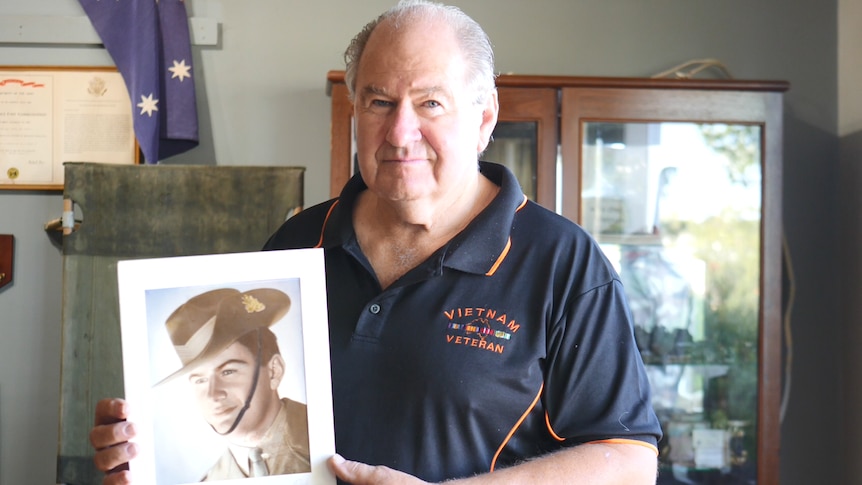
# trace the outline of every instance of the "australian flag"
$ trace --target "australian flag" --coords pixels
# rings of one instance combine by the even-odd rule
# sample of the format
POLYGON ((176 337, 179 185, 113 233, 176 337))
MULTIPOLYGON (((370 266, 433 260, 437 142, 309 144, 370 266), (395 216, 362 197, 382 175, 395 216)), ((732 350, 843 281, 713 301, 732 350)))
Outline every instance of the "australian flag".
POLYGON ((183 0, 79 0, 125 82, 131 99, 135 134, 146 163, 155 164, 160 160, 186 151, 198 145, 198 125, 187 12, 183 0))

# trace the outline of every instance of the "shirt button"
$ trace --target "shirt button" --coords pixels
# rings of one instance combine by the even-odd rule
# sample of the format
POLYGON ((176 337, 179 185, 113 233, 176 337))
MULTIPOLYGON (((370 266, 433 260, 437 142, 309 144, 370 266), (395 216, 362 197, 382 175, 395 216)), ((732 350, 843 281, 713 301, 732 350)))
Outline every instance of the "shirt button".
POLYGON ((376 314, 375 315, 379 313, 381 309, 380 305, 375 303, 376 304, 372 304, 369 308, 369 310, 372 314, 376 314))

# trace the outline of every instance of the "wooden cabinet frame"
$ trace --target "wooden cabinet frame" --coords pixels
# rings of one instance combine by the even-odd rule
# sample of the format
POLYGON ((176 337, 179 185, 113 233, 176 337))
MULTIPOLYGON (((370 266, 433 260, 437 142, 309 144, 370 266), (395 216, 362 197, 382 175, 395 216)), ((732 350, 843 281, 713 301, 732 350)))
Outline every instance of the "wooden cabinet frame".
POLYGON ((501 108, 497 122, 533 122, 536 126, 537 143, 536 192, 536 202, 550 208, 554 208, 556 189, 556 166, 558 147, 558 90, 550 87, 528 87, 498 86, 499 101, 501 108))
POLYGON ((762 126, 762 197, 760 267, 761 286, 759 307, 758 378, 757 476, 759 484, 778 484, 781 379, 781 317, 782 163, 782 91, 787 88, 784 83, 767 84, 777 90, 736 90, 732 82, 717 83, 710 89, 683 84, 675 89, 651 88, 648 81, 643 86, 595 87, 571 87, 562 89, 562 126, 561 151, 564 162, 564 186, 577 188, 568 192, 575 195, 567 197, 563 192, 562 213, 575 220, 582 218, 579 203, 581 190, 580 165, 584 122, 596 121, 617 123, 669 121, 750 124, 762 126))

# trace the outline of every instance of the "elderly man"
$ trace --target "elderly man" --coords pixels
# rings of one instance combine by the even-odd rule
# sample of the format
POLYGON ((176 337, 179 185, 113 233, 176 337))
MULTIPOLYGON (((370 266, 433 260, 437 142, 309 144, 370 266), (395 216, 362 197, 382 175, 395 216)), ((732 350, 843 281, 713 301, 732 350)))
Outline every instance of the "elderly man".
MULTIPOLYGON (((468 483, 591 483, 650 484, 656 482, 656 446, 662 432, 650 404, 649 384, 634 340, 630 314, 619 278, 594 241, 580 227, 526 199, 513 175, 500 165, 477 162, 495 127, 498 110, 490 42, 478 24, 456 8, 420 1, 403 1, 366 26, 348 47, 346 79, 354 104, 359 172, 337 198, 306 210, 287 221, 268 241, 265 250, 316 246, 325 248, 337 456, 329 464, 340 481, 357 484, 437 482, 447 480, 468 483)), ((134 456, 115 422, 124 414, 97 412, 96 463, 108 470, 134 456)), ((124 475, 109 475, 105 483, 123 483, 124 475)))

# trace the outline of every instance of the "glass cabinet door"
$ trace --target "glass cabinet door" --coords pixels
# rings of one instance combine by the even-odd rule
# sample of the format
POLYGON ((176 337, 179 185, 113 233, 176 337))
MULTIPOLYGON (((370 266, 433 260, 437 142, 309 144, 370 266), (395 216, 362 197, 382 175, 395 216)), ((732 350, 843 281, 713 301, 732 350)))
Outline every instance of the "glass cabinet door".
MULTIPOLYGON (((763 331, 776 323, 777 262, 774 202, 773 166, 767 164, 764 148, 769 137, 764 119, 754 120, 744 114, 714 116, 709 100, 687 100, 687 113, 671 111, 666 117, 649 104, 647 117, 634 98, 619 104, 626 113, 615 113, 605 107, 600 118, 589 115, 593 95, 581 93, 562 102, 580 102, 580 108, 570 108, 571 122, 563 125, 577 140, 577 165, 566 163, 563 172, 577 170, 577 185, 566 184, 563 197, 581 225, 593 235, 621 277, 633 314, 635 337, 651 383, 654 406, 665 434, 659 445, 659 484, 748 484, 778 480, 758 474, 759 461, 772 460, 772 446, 777 451, 776 393, 762 386, 777 377, 772 345, 781 345, 778 341, 762 343, 776 334, 763 331), (771 286, 764 285, 765 274, 771 286)), ((626 91, 605 90, 600 97, 603 105, 612 96, 626 91)))
POLYGON ((524 88, 498 87, 500 107, 498 122, 489 145, 480 159, 499 163, 508 167, 517 177, 525 194, 532 200, 552 210, 556 210, 557 134, 557 115, 558 109, 557 90, 549 88, 524 88))
POLYGON ((668 477, 683 484, 700 476, 735 474, 745 484, 756 476, 754 470, 757 411, 757 354, 761 200, 760 127, 748 125, 673 123, 584 123, 582 215, 583 226, 594 235, 620 274, 632 309, 637 344, 647 368, 654 395, 653 403, 667 434, 660 447, 662 463, 671 469, 668 477))
POLYGON ((504 165, 514 173, 521 185, 523 192, 532 200, 536 201, 537 191, 538 160, 537 145, 538 134, 536 123, 531 121, 521 122, 510 122, 504 121, 498 123, 493 132, 492 139, 483 155, 483 159, 504 165))

